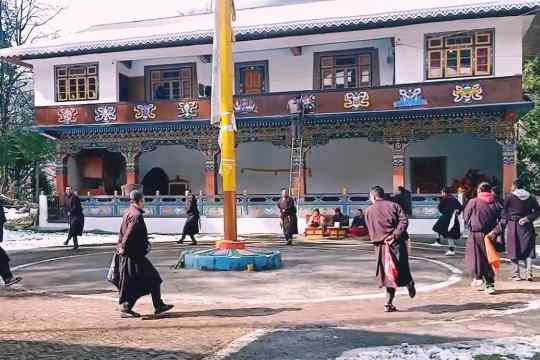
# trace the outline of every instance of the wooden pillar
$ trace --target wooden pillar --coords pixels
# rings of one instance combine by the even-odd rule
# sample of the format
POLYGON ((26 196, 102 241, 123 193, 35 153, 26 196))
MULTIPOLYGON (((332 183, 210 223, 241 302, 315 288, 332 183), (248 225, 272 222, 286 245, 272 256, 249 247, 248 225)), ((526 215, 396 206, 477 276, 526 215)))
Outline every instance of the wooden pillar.
POLYGON ((67 166, 68 154, 61 152, 57 152, 55 162, 55 172, 56 192, 58 195, 61 203, 63 203, 64 198, 65 194, 65 187, 69 186, 68 181, 67 166))
POLYGON ((503 170, 503 191, 505 194, 511 192, 512 184, 517 178, 517 153, 516 146, 515 142, 511 142, 507 143, 503 143, 502 146, 503 170))
POLYGON ((298 163, 293 165, 294 173, 293 171, 292 178, 291 195, 294 197, 299 197, 303 198, 307 193, 306 174, 307 170, 306 165, 306 157, 309 150, 305 150, 302 156, 302 160, 298 163))
POLYGON ((395 189, 399 186, 405 186, 405 151, 408 143, 400 142, 395 142, 391 144, 392 148, 392 168, 393 188, 395 189))
POLYGON ((207 154, 205 164, 205 195, 211 199, 215 199, 215 197, 218 193, 218 178, 216 160, 216 153, 207 154))

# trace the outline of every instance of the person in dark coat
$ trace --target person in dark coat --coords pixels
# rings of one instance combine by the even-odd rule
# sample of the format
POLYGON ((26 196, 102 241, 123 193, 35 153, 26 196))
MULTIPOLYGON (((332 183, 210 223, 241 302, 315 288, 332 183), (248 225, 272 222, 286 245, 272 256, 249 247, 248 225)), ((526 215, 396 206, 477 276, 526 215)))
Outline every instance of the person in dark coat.
POLYGON ((450 194, 448 189, 443 189, 439 201, 438 210, 441 214, 441 215, 433 227, 433 231, 438 234, 438 238, 433 245, 440 246, 440 237, 448 240, 448 249, 446 256, 455 256, 455 240, 458 240, 461 236, 461 231, 458 216, 462 211, 462 206, 458 200, 450 194))
POLYGON ((466 252, 465 259, 467 267, 470 273, 474 275, 474 279, 471 285, 473 287, 482 285, 488 294, 493 294, 495 291, 495 274, 493 269, 489 262, 484 237, 488 235, 493 238, 502 234, 502 228, 498 225, 502 209, 491 190, 491 184, 484 182, 479 185, 477 192, 477 197, 469 200, 464 210, 463 215, 465 224, 469 230, 469 234, 466 244, 466 252))
POLYGON ((412 217, 412 199, 411 192, 403 187, 404 186, 398 186, 395 193, 390 199, 400 205, 403 210, 408 217, 412 217))
POLYGON ((336 224, 334 223, 339 223, 340 228, 341 227, 349 227, 349 218, 342 213, 340 208, 335 208, 334 211, 334 215, 332 216, 330 226, 334 226, 336 224))
POLYGON ((144 196, 139 190, 135 190, 130 193, 131 205, 124 215, 120 230, 117 246, 117 252, 119 255, 119 302, 122 306, 121 317, 125 318, 140 317, 138 313, 134 312, 133 308, 136 302, 140 297, 151 294, 156 316, 173 308, 173 305, 168 305, 164 303, 161 297, 161 286, 162 280, 158 272, 146 256, 150 249, 150 244, 148 240, 148 234, 143 215, 144 213, 144 196))
POLYGON ((79 246, 78 243, 78 236, 82 236, 84 225, 84 216, 80 199, 71 189, 70 187, 66 187, 65 192, 65 201, 64 206, 65 212, 68 218, 69 228, 68 237, 64 244, 64 245, 68 245, 70 240, 73 239, 73 249, 77 250, 79 246))
POLYGON ((182 244, 186 236, 190 236, 193 245, 197 245, 197 242, 194 236, 199 233, 199 224, 200 216, 197 203, 197 200, 194 194, 188 189, 185 194, 185 207, 187 215, 186 221, 184 225, 181 239, 176 243, 182 244))
POLYGON ((365 236, 368 234, 366 222, 364 213, 362 209, 358 207, 357 211, 357 215, 353 217, 353 220, 350 229, 350 234, 353 236, 358 236, 356 237, 365 236))
MULTIPOLYGON (((5 286, 7 287, 19 282, 23 278, 19 277, 14 277, 11 271, 9 264, 10 260, 8 256, 4 250, 0 246, 0 277, 2 277, 5 286)), ((7 221, 2 203, 0 203, 0 243, 4 242, 3 241, 3 227, 6 221, 7 221)))
POLYGON ((282 195, 277 205, 279 209, 280 213, 280 219, 285 239, 288 245, 292 245, 293 237, 296 234, 298 234, 297 210, 294 199, 289 196, 288 190, 282 188, 282 195))
POLYGON ((386 312, 398 311, 393 304, 396 288, 406 286, 408 289, 409 295, 412 299, 416 294, 415 285, 410 270, 408 255, 408 236, 407 232, 408 224, 408 219, 404 211, 398 203, 384 199, 384 190, 379 186, 374 186, 370 193, 370 199, 372 204, 366 211, 366 221, 371 241, 372 241, 376 248, 377 260, 377 274, 380 279, 380 286, 386 288, 387 296, 385 307, 386 312), (393 262, 397 269, 397 277, 394 282, 387 278, 384 257, 386 247, 387 245, 393 262))
POLYGON ((502 223, 506 230, 506 249, 508 257, 514 265, 514 269, 512 277, 515 280, 521 280, 520 266, 519 262, 524 261, 526 265, 527 281, 533 281, 532 259, 536 257, 536 235, 533 222, 540 217, 540 207, 536 198, 523 188, 521 181, 517 180, 513 182, 512 192, 506 196, 503 206, 502 223))

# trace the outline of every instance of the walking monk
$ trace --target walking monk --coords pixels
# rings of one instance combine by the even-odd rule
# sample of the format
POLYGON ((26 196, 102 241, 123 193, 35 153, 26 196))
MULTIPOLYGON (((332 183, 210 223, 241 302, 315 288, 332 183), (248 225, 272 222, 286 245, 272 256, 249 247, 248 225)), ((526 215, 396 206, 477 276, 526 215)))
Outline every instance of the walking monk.
POLYGON ((117 247, 117 251, 120 256, 119 265, 119 302, 122 306, 121 315, 122 318, 140 317, 138 313, 134 312, 133 308, 136 302, 140 297, 151 294, 156 316, 173 308, 173 305, 168 305, 163 302, 161 296, 161 286, 162 280, 158 272, 146 256, 150 250, 150 244, 148 240, 147 228, 143 216, 144 198, 142 192, 135 190, 130 193, 131 205, 124 215, 120 231, 117 247))
POLYGON ((186 236, 190 236, 192 245, 197 245, 197 242, 194 236, 199 233, 199 224, 200 216, 197 203, 197 199, 194 194, 190 190, 186 190, 185 195, 185 207, 187 216, 182 233, 182 238, 176 243, 182 244, 186 236))
POLYGON ((69 225, 68 239, 63 244, 68 245, 70 240, 73 239, 73 249, 76 250, 79 248, 78 240, 78 236, 82 236, 84 225, 84 216, 82 207, 80 199, 77 194, 74 193, 70 187, 66 187, 65 192, 66 195, 65 200, 65 212, 68 217, 69 225))
POLYGON ((372 204, 366 211, 366 221, 370 238, 376 247, 377 261, 377 274, 380 278, 380 286, 386 288, 387 296, 385 307, 385 312, 393 312, 398 310, 393 304, 396 288, 406 286, 408 289, 409 295, 412 299, 416 294, 415 285, 410 270, 408 255, 408 236, 407 232, 408 224, 408 220, 404 211, 399 204, 384 199, 384 190, 381 186, 376 186, 371 189, 370 196, 370 200, 372 204))
POLYGON ((282 196, 278 202, 278 206, 280 213, 280 219, 285 239, 288 245, 292 245, 293 237, 296 234, 298 234, 297 209, 293 198, 290 197, 288 190, 282 188, 282 196))
POLYGON ((532 259, 536 257, 535 245, 536 235, 533 223, 540 215, 540 207, 535 197, 522 188, 522 183, 517 179, 513 184, 512 191, 505 199, 503 207, 502 223, 506 228, 506 248, 508 256, 514 265, 514 269, 512 277, 515 280, 521 280, 520 267, 519 262, 523 260, 526 264, 526 280, 533 281, 532 259))
POLYGON ((489 294, 495 293, 495 273, 489 261, 485 243, 485 236, 489 234, 489 238, 494 238, 502 233, 501 227, 498 224, 501 212, 501 205, 497 202, 490 183, 485 182, 478 185, 477 197, 470 200, 466 206, 463 215, 465 224, 469 230, 469 235, 466 244, 466 253, 465 258, 468 270, 474 277, 471 287, 482 286, 481 290, 485 290, 489 294))

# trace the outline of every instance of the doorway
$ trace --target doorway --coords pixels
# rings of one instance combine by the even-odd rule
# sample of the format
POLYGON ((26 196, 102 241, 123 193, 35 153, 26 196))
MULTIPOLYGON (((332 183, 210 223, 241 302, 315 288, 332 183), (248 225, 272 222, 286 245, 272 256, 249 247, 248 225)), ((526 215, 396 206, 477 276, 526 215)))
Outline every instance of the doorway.
POLYGON ((411 157, 410 160, 411 184, 411 191, 418 193, 438 193, 447 186, 446 176, 447 172, 447 157, 411 157))

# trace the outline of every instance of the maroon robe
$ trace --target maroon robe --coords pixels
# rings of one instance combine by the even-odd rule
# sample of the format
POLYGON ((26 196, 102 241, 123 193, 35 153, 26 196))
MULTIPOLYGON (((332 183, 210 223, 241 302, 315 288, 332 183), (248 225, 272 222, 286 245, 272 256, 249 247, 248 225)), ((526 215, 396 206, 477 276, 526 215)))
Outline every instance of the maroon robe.
POLYGON ((408 227, 408 220, 404 211, 400 205, 391 201, 385 200, 376 200, 375 203, 368 208, 365 216, 370 238, 376 247, 377 261, 377 274, 380 279, 380 287, 391 287, 385 280, 383 253, 384 240, 390 235, 394 235, 396 239, 390 245, 390 251, 398 271, 397 286, 406 286, 413 282, 409 264, 407 243, 408 239, 407 229, 408 227))
POLYGON ((471 199, 467 204, 464 211, 463 216, 465 224, 469 230, 469 235, 466 244, 466 254, 465 259, 467 267, 470 273, 474 275, 476 279, 484 279, 489 283, 493 282, 495 274, 488 260, 484 239, 485 235, 493 231, 497 235, 502 234, 502 229, 498 224, 502 209, 492 193, 480 193, 477 198, 471 199))
POLYGON ((506 230, 506 248, 508 257, 513 260, 524 260, 529 257, 536 258, 535 244, 536 236, 533 222, 540 216, 540 207, 535 197, 523 190, 519 190, 511 194, 508 194, 504 202, 503 208, 502 223, 506 230), (525 217, 530 221, 524 225, 519 225, 519 220, 525 217))
POLYGON ((283 231, 286 239, 292 238, 292 236, 298 234, 297 215, 297 209, 295 205, 294 199, 289 196, 285 198, 281 197, 277 205, 279 209, 280 213, 280 217, 283 223, 283 231))

